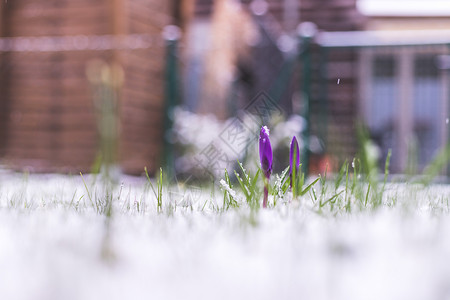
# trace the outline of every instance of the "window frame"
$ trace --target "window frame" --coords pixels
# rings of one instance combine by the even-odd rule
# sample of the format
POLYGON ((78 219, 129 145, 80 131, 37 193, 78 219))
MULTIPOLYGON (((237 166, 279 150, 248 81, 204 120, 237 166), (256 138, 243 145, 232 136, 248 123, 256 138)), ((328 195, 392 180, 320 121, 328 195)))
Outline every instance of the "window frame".
MULTIPOLYGON (((394 67, 394 76, 398 85, 396 107, 394 107, 395 120, 394 125, 394 129, 396 136, 404 138, 394 141, 394 146, 398 154, 398 161, 392 161, 392 169, 396 172, 405 172, 408 162, 409 143, 414 131, 414 116, 413 87, 415 75, 414 72, 414 65, 416 56, 422 54, 443 55, 449 55, 449 48, 445 45, 428 47, 424 46, 416 47, 374 47, 362 48, 359 53, 358 70, 358 105, 358 113, 365 121, 371 112, 370 103, 373 90, 372 84, 373 74, 373 62, 376 56, 385 54, 392 55, 396 64, 394 67)), ((441 148, 449 142, 449 125, 445 123, 449 113, 449 106, 450 92, 449 88, 450 70, 440 70, 439 75, 441 83, 441 95, 440 104, 442 109, 439 118, 444 127, 440 134, 441 148)))

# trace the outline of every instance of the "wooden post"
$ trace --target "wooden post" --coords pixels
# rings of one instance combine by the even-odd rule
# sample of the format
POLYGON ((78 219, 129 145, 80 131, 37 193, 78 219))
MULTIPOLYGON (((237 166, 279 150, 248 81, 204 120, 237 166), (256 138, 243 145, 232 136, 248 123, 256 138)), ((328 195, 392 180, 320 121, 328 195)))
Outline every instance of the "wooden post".
POLYGON ((5 21, 4 14, 4 9, 5 3, 4 1, 0 1, 0 37, 3 37, 4 35, 4 25, 5 21))
MULTIPOLYGON (((110 2, 112 6, 111 9, 111 33, 115 36, 119 36, 127 34, 126 22, 127 14, 127 8, 124 0, 114 0, 110 2)), ((120 51, 121 50, 115 49, 111 51, 113 51, 113 63, 120 65, 122 62, 120 51)))
POLYGON ((127 13, 126 6, 123 0, 113 0, 112 2, 111 0, 112 8, 111 20, 112 26, 112 34, 117 35, 121 35, 126 33, 126 17, 127 13))
MULTIPOLYGON (((6 121, 5 121, 8 117, 6 113, 6 100, 5 81, 4 68, 3 70, 4 64, 4 53, 0 50, 0 156, 3 156, 4 152, 6 148, 6 121)), ((4 1, 0 1, 0 38, 4 37, 4 25, 5 21, 4 16, 4 5, 5 5, 4 1)))
MULTIPOLYGON (((111 33, 116 37, 127 35, 128 31, 126 27, 126 21, 128 13, 126 4, 124 0, 112 0, 111 3, 111 33)), ((112 49, 112 60, 110 63, 121 66, 123 62, 122 57, 121 51, 124 50, 116 49, 112 49)))

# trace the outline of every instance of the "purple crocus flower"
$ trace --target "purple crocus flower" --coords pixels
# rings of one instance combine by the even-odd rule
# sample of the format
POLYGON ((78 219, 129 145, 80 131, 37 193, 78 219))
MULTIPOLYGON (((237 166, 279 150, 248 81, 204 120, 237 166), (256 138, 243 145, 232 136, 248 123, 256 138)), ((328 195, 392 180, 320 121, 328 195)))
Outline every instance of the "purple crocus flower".
POLYGON ((300 159, 299 148, 297 140, 295 136, 294 136, 291 142, 290 149, 290 158, 289 156, 290 162, 290 172, 289 172, 291 181, 290 179, 291 187, 292 185, 292 173, 295 166, 295 170, 296 174, 300 164, 300 159), (295 165, 294 164, 294 155, 295 157, 295 165))
POLYGON ((259 150, 261 166, 262 169, 266 178, 269 178, 271 174, 272 170, 272 165, 273 157, 271 144, 269 138, 269 130, 266 125, 261 128, 259 140, 259 150))
POLYGON ((269 138, 269 129, 265 126, 263 126, 260 131, 259 144, 259 149, 261 168, 263 172, 266 179, 264 187, 264 196, 263 207, 267 207, 268 193, 267 183, 270 177, 272 171, 272 167, 273 157, 272 149, 269 138))

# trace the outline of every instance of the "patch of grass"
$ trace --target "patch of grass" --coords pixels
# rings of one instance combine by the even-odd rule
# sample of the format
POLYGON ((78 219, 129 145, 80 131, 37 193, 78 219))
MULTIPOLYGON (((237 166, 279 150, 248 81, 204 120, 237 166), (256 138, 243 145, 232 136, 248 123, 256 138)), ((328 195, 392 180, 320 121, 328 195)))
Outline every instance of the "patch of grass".
POLYGON ((220 180, 221 187, 224 193, 222 209, 222 211, 226 211, 231 208, 238 208, 239 204, 236 198, 236 193, 233 189, 233 185, 232 184, 227 170, 225 168, 225 181, 224 179, 220 180))
MULTIPOLYGON (((3 202, 10 209, 33 210, 38 207, 47 209, 59 205, 80 213, 92 208, 97 214, 105 217, 105 231, 110 232, 110 224, 114 212, 128 213, 133 212, 143 215, 152 213, 152 207, 145 204, 155 201, 155 211, 158 215, 164 212, 168 216, 176 216, 178 207, 186 208, 181 212, 196 211, 203 213, 226 213, 231 210, 236 211, 252 224, 256 224, 262 203, 262 193, 264 185, 261 168, 251 173, 239 161, 232 179, 228 170, 224 170, 224 178, 218 183, 221 190, 219 196, 214 185, 206 186, 203 190, 211 188, 209 197, 203 191, 194 196, 184 190, 180 191, 180 184, 177 185, 177 191, 168 183, 164 171, 160 168, 155 178, 150 177, 147 168, 144 168, 146 179, 142 194, 131 196, 131 187, 124 196, 123 184, 119 185, 100 176, 92 183, 91 178, 80 173, 82 185, 71 192, 67 202, 57 195, 48 197, 40 195, 34 198, 27 193, 27 181, 28 175, 24 177, 24 187, 8 196, 3 202)), ((363 147, 358 156, 349 163, 344 161, 337 173, 329 175, 325 169, 324 174, 307 178, 300 168, 293 172, 292 185, 288 167, 280 173, 274 173, 268 186, 270 194, 268 208, 274 210, 287 206, 300 207, 323 215, 336 216, 377 210, 381 207, 394 208, 400 203, 407 211, 423 200, 418 198, 417 183, 404 183, 406 196, 395 190, 395 184, 389 181, 389 169, 391 161, 391 152, 387 154, 382 175, 371 167, 376 169, 375 164, 362 162, 369 159, 370 153, 364 153, 367 147, 363 147), (406 197, 414 199, 407 204, 399 200, 406 197)), ((431 210, 441 212, 448 212, 449 197, 441 194, 436 200, 430 199, 426 206, 431 210)), ((438 159, 441 168, 446 155, 442 154, 438 159)), ((433 170, 438 169, 437 162, 433 162, 436 167, 429 167, 433 170)), ((437 172, 428 171, 433 175, 437 172)))
POLYGON ((259 209, 261 201, 260 202, 260 197, 262 193, 258 187, 258 179, 262 173, 261 169, 259 168, 254 176, 253 176, 243 167, 242 163, 238 162, 240 172, 236 171, 234 172, 242 192, 246 200, 247 205, 251 208, 252 211, 256 211, 259 209))

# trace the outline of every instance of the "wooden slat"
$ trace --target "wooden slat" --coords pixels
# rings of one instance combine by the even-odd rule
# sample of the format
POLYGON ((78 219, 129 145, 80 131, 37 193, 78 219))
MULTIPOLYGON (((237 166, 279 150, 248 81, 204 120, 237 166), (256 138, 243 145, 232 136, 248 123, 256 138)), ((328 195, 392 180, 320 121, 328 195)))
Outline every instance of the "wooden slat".
MULTIPOLYGON (((69 148, 75 151, 86 149, 98 149, 97 135, 92 135, 92 131, 88 132, 81 132, 79 133, 75 131, 60 135, 62 134, 57 135, 59 141, 55 141, 55 133, 52 132, 45 135, 43 134, 39 134, 27 132, 22 132, 19 134, 15 134, 8 138, 8 148, 11 150, 18 148, 26 148, 32 153, 36 147, 46 148, 48 151, 59 150, 65 148, 69 148), (45 138, 38 143, 31 143, 30 141, 37 139, 37 136, 45 138), (30 135, 34 135, 35 137, 30 137, 30 135), (52 137, 48 137, 49 134, 52 137), (28 149, 30 147, 34 149, 28 149)), ((16 153, 15 150, 10 152, 16 153)))
POLYGON ((36 152, 34 157, 25 157, 26 153, 18 153, 18 156, 6 156, 4 159, 5 164, 10 167, 17 170, 26 170, 36 172, 54 172, 73 173, 78 175, 81 170, 84 173, 90 171, 96 156, 96 152, 85 152, 80 155, 74 156, 72 151, 67 151, 57 152, 63 156, 54 158, 50 160, 47 156, 41 156, 46 154, 46 151, 42 152, 36 152))
MULTIPOLYGON (((161 152, 161 148, 160 146, 156 147, 152 147, 147 144, 146 144, 134 142, 123 141, 125 142, 121 143, 121 147, 119 150, 119 155, 122 159, 123 160, 128 160, 126 159, 141 157, 146 158, 150 158, 153 156, 158 156, 161 152)), ((141 166, 142 170, 145 165, 144 165, 142 161, 140 168, 141 166)))
POLYGON ((123 126, 121 129, 122 134, 121 143, 131 142, 137 144, 142 143, 148 147, 150 147, 154 144, 158 144, 162 142, 162 131, 160 126, 148 124, 146 130, 142 130, 142 125, 130 126, 132 125, 123 126), (131 128, 136 128, 140 130, 131 130, 131 128))
POLYGON ((124 64, 128 67, 132 67, 136 70, 161 70, 166 65, 162 59, 158 61, 149 59, 149 58, 154 57, 158 57, 165 58, 165 51, 139 51, 131 51, 124 56, 124 64))
POLYGON ((22 23, 18 20, 12 23, 10 28, 12 28, 9 32, 11 36, 59 36, 70 35, 68 36, 77 35, 103 35, 111 33, 108 29, 109 23, 104 21, 82 23, 78 23, 78 26, 61 22, 40 21, 35 23, 22 23))
POLYGON ((135 107, 141 109, 152 110, 156 112, 162 112, 164 108, 164 101, 162 96, 160 97, 154 94, 149 94, 148 97, 143 98, 139 98, 139 94, 135 94, 136 90, 130 90, 129 93, 125 93, 124 98, 122 102, 122 107, 135 107))
MULTIPOLYGON (((153 24, 162 24, 167 25, 172 22, 169 11, 171 3, 168 3, 171 1, 147 1, 131 0, 126 3, 129 7, 129 11, 135 15, 139 14, 139 15, 145 19, 146 15, 149 19, 146 19, 146 22, 153 24)), ((129 15, 130 19, 133 19, 133 15, 129 15)))
POLYGON ((163 93, 158 93, 154 91, 150 93, 146 93, 135 89, 128 89, 124 91, 124 96, 123 103, 128 103, 126 102, 131 101, 132 104, 134 100, 138 99, 144 103, 149 103, 148 105, 152 104, 156 107, 161 107, 162 109, 162 105, 164 102, 164 98, 162 97, 163 93), (136 98, 137 99, 132 99, 132 98, 136 98))
MULTIPOLYGON (((10 107, 11 107, 11 113, 14 113, 14 109, 19 110, 19 112, 24 113, 32 112, 37 113, 48 112, 51 105, 55 105, 54 100, 49 97, 42 97, 42 95, 35 95, 35 97, 29 96, 25 98, 21 98, 16 95, 12 98, 13 102, 10 107)), ((69 111, 73 113, 79 113, 89 112, 94 110, 92 101, 89 98, 89 101, 85 101, 85 96, 84 98, 72 97, 71 98, 61 97, 58 103, 58 108, 64 111, 69 111)))
POLYGON ((162 89, 164 82, 155 76, 148 76, 147 80, 143 79, 138 80, 134 79, 130 76, 128 76, 124 87, 124 94, 131 94, 139 97, 143 99, 152 99, 149 101, 155 101, 158 103, 163 101, 164 97, 164 90, 162 89))
POLYGON ((5 16, 4 7, 7 3, 3 1, 0 1, 1 2, 0 5, 0 37, 3 37, 4 35, 4 24, 5 16))
POLYGON ((162 25, 151 24, 145 23, 145 22, 138 19, 134 20, 131 20, 129 26, 131 34, 132 33, 141 33, 156 34, 161 33, 164 27, 163 23, 162 25))
POLYGON ((23 104, 33 103, 37 102, 41 103, 42 101, 44 107, 48 106, 55 102, 55 96, 54 91, 58 88, 58 93, 57 98, 59 103, 68 104, 68 106, 79 107, 80 104, 93 102, 93 97, 91 89, 86 86, 79 86, 78 91, 76 86, 65 87, 63 86, 50 86, 22 85, 25 88, 20 89, 22 82, 14 82, 14 88, 10 88, 10 103, 13 107, 17 103, 18 107, 23 104))
MULTIPOLYGON (((8 17, 8 19, 20 19, 24 21, 32 21, 40 19, 51 19, 59 17, 64 18, 70 17, 71 20, 78 20, 81 18, 89 18, 102 17, 106 19, 108 15, 106 11, 107 6, 105 2, 102 3, 93 1, 85 4, 88 5, 72 5, 56 6, 48 2, 51 5, 45 5, 45 3, 41 1, 38 6, 29 5, 19 9, 15 9, 8 17)), ((67 2, 77 3, 80 4, 80 0, 67 2)))
MULTIPOLYGON (((32 130, 38 128, 45 128, 49 129, 56 128, 67 130, 73 128, 89 128, 95 131, 96 122, 94 113, 90 111, 73 113, 73 112, 62 109, 59 111, 52 112, 52 107, 49 107, 47 112, 27 112, 19 111, 17 112, 13 111, 9 112, 11 116, 10 123, 13 128, 21 129, 28 129, 32 130)), ((14 133, 14 129, 10 130, 14 133)))
POLYGON ((85 156, 97 153, 98 149, 97 147, 86 147, 81 146, 77 147, 72 145, 65 145, 59 144, 53 141, 46 141, 48 142, 35 143, 37 142, 29 143, 22 143, 15 145, 14 144, 8 145, 8 152, 7 157, 14 157, 27 159, 34 158, 47 158, 51 160, 56 157, 60 158, 70 154, 70 156, 79 157, 85 156))

